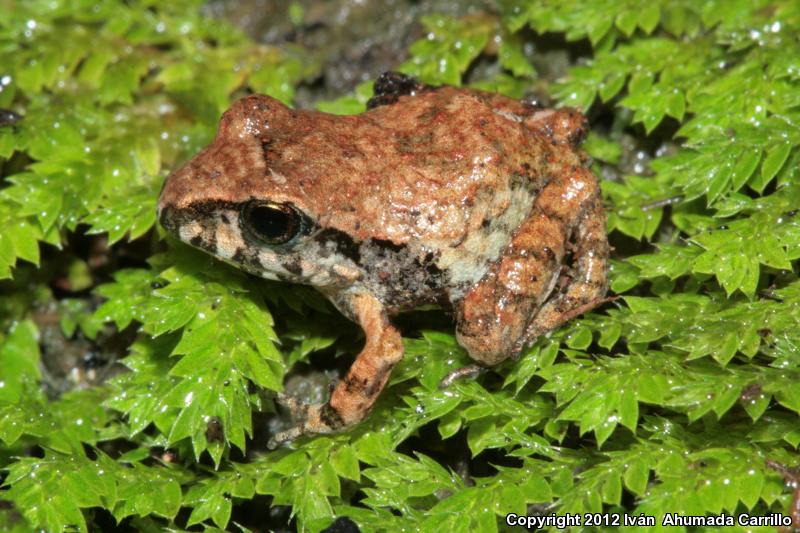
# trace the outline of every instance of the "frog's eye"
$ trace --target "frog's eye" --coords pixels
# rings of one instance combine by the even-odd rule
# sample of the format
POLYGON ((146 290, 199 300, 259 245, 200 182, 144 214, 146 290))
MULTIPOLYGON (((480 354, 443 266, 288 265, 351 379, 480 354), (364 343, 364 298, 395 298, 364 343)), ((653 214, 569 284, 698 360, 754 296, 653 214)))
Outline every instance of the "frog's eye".
POLYGON ((299 212, 289 204, 280 204, 265 202, 250 202, 242 212, 242 224, 252 234, 264 243, 271 245, 277 245, 284 244, 290 241, 302 231, 302 218, 299 212))

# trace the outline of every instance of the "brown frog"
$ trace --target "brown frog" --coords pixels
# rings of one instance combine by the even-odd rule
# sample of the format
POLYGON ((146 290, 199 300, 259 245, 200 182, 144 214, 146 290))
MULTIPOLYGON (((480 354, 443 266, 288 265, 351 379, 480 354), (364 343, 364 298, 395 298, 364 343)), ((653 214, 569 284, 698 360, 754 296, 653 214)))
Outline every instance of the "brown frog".
POLYGON ((458 343, 482 366, 494 365, 517 354, 541 335, 602 302, 607 289, 608 245, 597 179, 587 167, 587 158, 577 147, 586 132, 586 119, 573 108, 547 109, 496 94, 447 86, 433 88, 402 74, 386 73, 375 83, 375 94, 364 114, 339 116, 313 111, 292 110, 273 98, 256 94, 242 98, 223 114, 215 141, 167 179, 157 207, 160 223, 179 239, 261 277, 312 285, 366 332, 366 344, 325 404, 305 405, 283 396, 299 421, 296 427, 274 437, 272 445, 304 434, 334 432, 362 421, 367 415, 403 353, 400 333, 391 323, 390 316, 423 304, 441 304, 454 310, 458 343))

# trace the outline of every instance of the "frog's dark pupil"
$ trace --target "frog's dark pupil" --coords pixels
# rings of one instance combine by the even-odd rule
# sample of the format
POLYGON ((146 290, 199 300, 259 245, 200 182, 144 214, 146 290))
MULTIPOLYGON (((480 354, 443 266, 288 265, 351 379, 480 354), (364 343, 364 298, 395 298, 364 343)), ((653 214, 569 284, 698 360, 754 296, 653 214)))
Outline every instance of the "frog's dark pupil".
POLYGON ((257 236, 268 244, 283 244, 289 241, 299 232, 299 216, 291 206, 274 204, 252 204, 245 210, 245 219, 250 228, 257 236))

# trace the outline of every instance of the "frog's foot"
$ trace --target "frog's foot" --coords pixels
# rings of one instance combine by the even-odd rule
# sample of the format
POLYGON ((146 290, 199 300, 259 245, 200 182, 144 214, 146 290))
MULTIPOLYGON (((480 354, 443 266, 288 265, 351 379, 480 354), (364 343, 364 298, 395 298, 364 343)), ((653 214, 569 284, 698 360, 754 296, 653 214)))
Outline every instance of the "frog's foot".
POLYGON ((456 369, 450 372, 440 381, 439 386, 440 389, 444 389, 450 387, 455 381, 463 379, 472 379, 476 378, 485 372, 487 369, 486 367, 478 364, 472 364, 456 369))
POLYGON ((520 348, 534 343, 538 337, 558 327, 572 319, 584 314, 606 303, 612 302, 620 298, 618 296, 608 296, 610 297, 598 298, 571 308, 561 313, 552 313, 547 315, 548 321, 541 320, 533 323, 527 331, 523 342, 520 343, 520 348))
POLYGON ((593 309, 606 302, 613 301, 617 297, 604 297, 608 283, 606 273, 609 249, 605 236, 605 219, 599 199, 595 198, 587 207, 576 228, 576 248, 574 252, 572 264, 573 275, 567 285, 545 303, 528 326, 525 334, 520 340, 516 348, 519 349, 534 342, 538 336, 554 329, 567 321, 593 309))
POLYGON ((278 403, 289 411, 296 424, 289 429, 278 433, 271 438, 267 445, 268 449, 273 450, 283 443, 291 441, 305 434, 331 433, 342 429, 346 426, 336 411, 328 403, 322 404, 307 404, 287 395, 279 394, 277 399, 278 403))
POLYGON ((366 334, 365 346, 356 358, 344 379, 338 382, 332 392, 329 402, 322 404, 306 404, 284 394, 278 395, 278 402, 289 410, 297 422, 295 426, 274 436, 267 445, 272 450, 282 443, 290 441, 302 435, 337 432, 361 422, 367 416, 387 381, 393 368, 402 359, 403 349, 400 333, 391 326, 381 304, 372 295, 361 293, 349 296, 344 304, 351 310, 366 334))
POLYGON ((276 394, 275 402, 286 410, 290 412, 294 417, 300 411, 304 403, 297 399, 292 396, 280 392, 276 394))

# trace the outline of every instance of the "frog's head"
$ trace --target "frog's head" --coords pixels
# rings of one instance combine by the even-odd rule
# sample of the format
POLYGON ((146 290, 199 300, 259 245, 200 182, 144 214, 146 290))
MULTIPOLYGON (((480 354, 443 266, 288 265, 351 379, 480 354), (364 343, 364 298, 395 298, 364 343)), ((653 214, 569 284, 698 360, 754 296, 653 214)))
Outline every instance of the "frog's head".
POLYGON ((322 229, 317 222, 319 217, 305 206, 302 189, 271 169, 268 163, 269 148, 282 131, 292 130, 294 112, 273 98, 255 95, 238 100, 222 117, 216 137, 212 143, 167 178, 158 201, 158 218, 163 227, 172 235, 223 260, 265 278, 304 283, 320 287, 351 284, 362 275, 353 254, 354 243, 344 235, 322 229))

